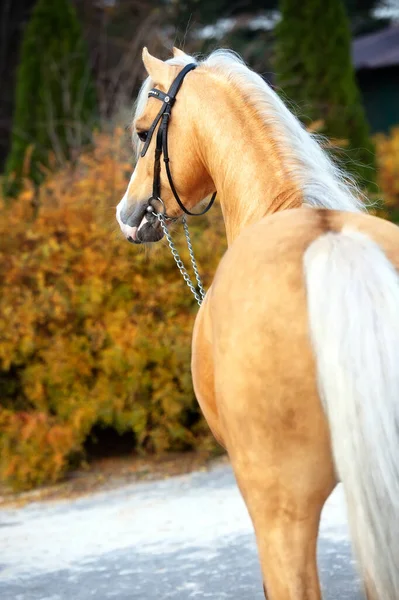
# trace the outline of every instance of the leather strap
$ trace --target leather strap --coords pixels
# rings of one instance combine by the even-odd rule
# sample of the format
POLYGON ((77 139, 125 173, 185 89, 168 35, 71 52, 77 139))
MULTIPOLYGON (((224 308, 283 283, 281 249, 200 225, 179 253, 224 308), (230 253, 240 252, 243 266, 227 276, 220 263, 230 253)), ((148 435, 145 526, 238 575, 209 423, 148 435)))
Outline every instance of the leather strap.
POLYGON ((173 194, 180 208, 187 214, 193 216, 200 216, 206 213, 212 206, 216 197, 216 191, 212 196, 210 201, 204 210, 199 213, 193 213, 186 208, 180 198, 173 182, 169 163, 170 161, 168 151, 168 140, 167 136, 170 114, 178 92, 187 73, 196 68, 197 64, 191 63, 183 68, 173 82, 167 93, 162 92, 156 88, 151 89, 148 95, 163 102, 162 106, 154 120, 147 134, 147 137, 140 156, 145 156, 156 128, 159 124, 156 141, 154 165, 153 191, 149 203, 154 199, 160 199, 161 189, 160 175, 161 171, 161 164, 160 162, 162 154, 169 183, 173 194))
POLYGON ((151 141, 152 137, 160 119, 167 109, 170 114, 171 108, 175 101, 176 95, 180 88, 187 73, 196 68, 197 64, 191 63, 183 68, 173 82, 167 93, 165 93, 155 88, 151 89, 147 97, 153 97, 164 102, 148 132, 147 138, 141 153, 141 157, 145 156, 151 141))

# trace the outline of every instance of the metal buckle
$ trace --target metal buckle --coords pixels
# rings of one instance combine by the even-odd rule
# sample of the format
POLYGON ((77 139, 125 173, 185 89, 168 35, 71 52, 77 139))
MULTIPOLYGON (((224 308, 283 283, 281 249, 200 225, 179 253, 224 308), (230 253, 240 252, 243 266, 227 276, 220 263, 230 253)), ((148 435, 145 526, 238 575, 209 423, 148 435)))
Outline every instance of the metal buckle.
POLYGON ((148 201, 148 205, 147 209, 146 209, 149 214, 153 213, 156 217, 157 214, 162 214, 166 219, 166 213, 165 206, 163 200, 159 197, 150 197, 148 201), (160 204, 160 211, 156 204, 160 204))
POLYGON ((174 222, 178 220, 178 217, 171 217, 166 214, 166 210, 165 205, 163 201, 160 197, 150 197, 148 201, 148 206, 146 210, 147 212, 147 219, 150 223, 154 219, 159 219, 160 215, 164 221, 174 222), (160 211, 158 208, 157 203, 159 205, 160 211))

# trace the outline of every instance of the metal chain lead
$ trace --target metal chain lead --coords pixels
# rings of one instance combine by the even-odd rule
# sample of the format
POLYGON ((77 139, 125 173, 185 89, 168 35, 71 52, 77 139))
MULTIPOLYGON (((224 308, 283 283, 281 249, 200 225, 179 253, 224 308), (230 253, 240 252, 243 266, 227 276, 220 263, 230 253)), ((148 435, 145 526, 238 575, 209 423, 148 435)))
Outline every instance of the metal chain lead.
POLYGON ((193 269, 198 286, 198 288, 202 301, 204 298, 206 293, 202 284, 197 265, 191 241, 191 237, 185 215, 181 221, 183 222, 183 227, 185 232, 187 244, 193 269))
POLYGON ((193 269, 198 285, 198 291, 192 282, 181 258, 174 244, 165 222, 164 215, 161 213, 153 213, 157 218, 163 231, 168 243, 175 261, 184 280, 194 296, 199 306, 201 305, 206 293, 203 287, 198 270, 197 264, 195 259, 188 226, 185 217, 182 219, 188 248, 193 269))

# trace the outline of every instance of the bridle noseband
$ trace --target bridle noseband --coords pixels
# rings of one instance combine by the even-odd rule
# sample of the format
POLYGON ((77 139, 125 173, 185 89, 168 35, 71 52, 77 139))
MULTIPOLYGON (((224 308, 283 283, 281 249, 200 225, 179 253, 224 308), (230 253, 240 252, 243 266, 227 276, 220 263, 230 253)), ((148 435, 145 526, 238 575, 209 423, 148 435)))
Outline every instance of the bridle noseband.
MULTIPOLYGON (((180 198, 173 182, 169 164, 168 143, 168 126, 172 107, 175 103, 176 97, 185 77, 189 72, 197 67, 195 63, 190 63, 183 68, 172 83, 167 93, 152 87, 147 96, 152 97, 164 102, 147 133, 147 137, 141 152, 141 157, 145 156, 158 123, 161 122, 157 131, 154 165, 154 172, 152 196, 148 200, 149 205, 147 211, 154 211, 153 202, 160 203, 163 208, 164 204, 161 198, 161 183, 160 179, 161 167, 161 159, 162 153, 169 184, 173 194, 179 206, 187 215, 198 216, 205 214, 212 206, 216 196, 216 191, 212 196, 210 201, 204 210, 199 213, 193 213, 186 208, 180 198)), ((164 219, 171 218, 164 214, 164 219)))

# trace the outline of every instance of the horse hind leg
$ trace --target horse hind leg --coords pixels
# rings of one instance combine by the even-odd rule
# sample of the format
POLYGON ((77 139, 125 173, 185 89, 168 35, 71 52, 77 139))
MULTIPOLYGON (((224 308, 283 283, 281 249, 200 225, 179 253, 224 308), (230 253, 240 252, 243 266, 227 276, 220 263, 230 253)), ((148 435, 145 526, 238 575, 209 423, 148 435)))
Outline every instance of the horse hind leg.
POLYGON ((322 600, 316 562, 317 539, 321 512, 326 500, 336 485, 336 477, 330 443, 329 430, 313 379, 301 374, 296 381, 291 370, 289 379, 277 378, 278 384, 265 390, 261 378, 251 377, 241 378, 239 368, 231 369, 218 393, 218 403, 221 420, 224 426, 226 445, 237 482, 251 518, 255 531, 264 584, 268 600, 322 600))
POLYGON ((318 525, 318 517, 317 512, 312 516, 307 516, 303 520, 299 518, 279 519, 265 519, 257 524, 255 528, 257 536, 258 545, 264 583, 264 592, 266 600, 321 600, 321 595, 316 560, 316 552, 318 525), (269 526, 268 532, 263 531, 269 526))
MULTIPOLYGON (((255 469, 253 463, 234 467, 237 480, 251 516, 255 531, 264 584, 265 597, 269 600, 321 600, 321 594, 316 561, 317 540, 321 510, 326 499, 334 487, 334 480, 325 481, 321 489, 314 485, 301 488, 293 483, 299 479, 290 470, 284 473, 284 468, 279 468, 278 475, 271 477, 266 475, 268 468, 264 465, 263 469, 255 469)), ((303 472, 307 465, 303 462, 297 466, 303 472)))
POLYGON ((336 475, 331 451, 329 430, 313 379, 300 372, 296 381, 291 370, 288 380, 281 376, 273 388, 269 385, 266 392, 261 378, 251 377, 241 378, 239 368, 229 371, 229 377, 224 379, 218 397, 220 412, 226 436, 226 445, 237 481, 251 518, 255 531, 263 578, 268 600, 321 600, 321 596, 316 559, 317 539, 321 512, 325 502, 336 485, 336 475))

